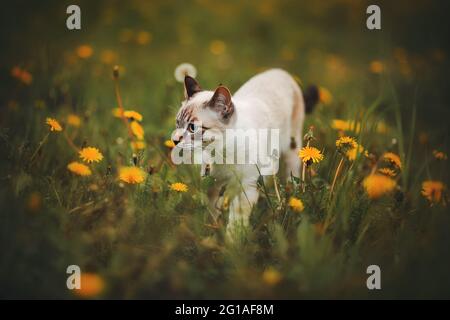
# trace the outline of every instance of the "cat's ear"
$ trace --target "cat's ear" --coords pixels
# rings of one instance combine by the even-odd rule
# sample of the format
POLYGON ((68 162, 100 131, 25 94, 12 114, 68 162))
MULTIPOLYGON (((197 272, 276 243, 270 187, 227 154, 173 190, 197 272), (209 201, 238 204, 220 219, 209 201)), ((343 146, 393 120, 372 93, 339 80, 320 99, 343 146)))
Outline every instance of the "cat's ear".
POLYGON ((186 74, 184 81, 185 86, 185 90, 186 98, 190 98, 191 97, 196 93, 202 91, 201 87, 200 86, 196 80, 194 78, 187 75, 186 74))
POLYGON ((213 96, 209 102, 208 101, 208 106, 215 110, 216 112, 220 113, 221 117, 225 120, 230 118, 234 111, 234 106, 231 98, 231 94, 228 88, 224 86, 219 86, 215 91, 213 96))

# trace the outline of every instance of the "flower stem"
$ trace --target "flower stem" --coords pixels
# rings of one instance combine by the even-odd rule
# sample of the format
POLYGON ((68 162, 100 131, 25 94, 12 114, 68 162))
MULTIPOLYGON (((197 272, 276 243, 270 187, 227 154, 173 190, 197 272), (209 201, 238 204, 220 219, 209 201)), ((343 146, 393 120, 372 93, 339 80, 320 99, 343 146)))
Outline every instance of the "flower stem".
POLYGON ((71 148, 75 150, 74 151, 78 154, 79 150, 79 148, 75 146, 75 145, 72 140, 72 138, 71 140, 65 131, 63 131, 63 135, 71 148))
POLYGON ((130 125, 124 115, 124 110, 122 100, 120 93, 119 80, 118 68, 116 65, 114 68, 113 76, 114 82, 114 86, 115 94, 118 105, 120 115, 122 120, 127 128, 128 134, 129 137, 131 141, 134 141, 134 136, 131 129, 130 125))
POLYGON ((335 173, 331 187, 330 191, 330 195, 329 198, 331 199, 335 184, 338 176, 340 172, 344 161, 344 157, 342 156, 335 173))
POLYGON ((39 150, 40 150, 47 140, 49 136, 50 133, 48 131, 47 133, 44 137, 40 142, 38 146, 32 155, 29 162, 32 163, 32 162, 37 154, 39 150))
MULTIPOLYGON (((305 181, 306 169, 307 165, 304 161, 302 164, 302 187, 303 193, 304 193, 306 189, 305 181)), ((305 147, 309 147, 310 143, 310 139, 307 140, 307 146, 305 147)))

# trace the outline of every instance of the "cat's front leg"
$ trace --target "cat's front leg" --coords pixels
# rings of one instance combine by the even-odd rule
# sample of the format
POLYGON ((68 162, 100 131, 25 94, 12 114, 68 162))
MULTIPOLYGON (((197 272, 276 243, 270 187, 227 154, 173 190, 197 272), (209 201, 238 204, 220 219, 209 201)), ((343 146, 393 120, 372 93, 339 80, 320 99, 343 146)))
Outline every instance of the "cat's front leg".
POLYGON ((224 209, 224 201, 225 203, 224 193, 226 185, 218 186, 220 185, 214 185, 214 186, 208 189, 208 193, 207 193, 209 201, 208 206, 208 210, 212 219, 212 221, 216 226, 218 222, 218 220, 224 209))
POLYGON ((234 198, 230 204, 229 217, 226 232, 226 236, 229 241, 234 242, 238 239, 245 235, 248 230, 249 224, 250 215, 253 207, 257 202, 259 195, 255 182, 254 184, 243 184, 243 191, 234 198))

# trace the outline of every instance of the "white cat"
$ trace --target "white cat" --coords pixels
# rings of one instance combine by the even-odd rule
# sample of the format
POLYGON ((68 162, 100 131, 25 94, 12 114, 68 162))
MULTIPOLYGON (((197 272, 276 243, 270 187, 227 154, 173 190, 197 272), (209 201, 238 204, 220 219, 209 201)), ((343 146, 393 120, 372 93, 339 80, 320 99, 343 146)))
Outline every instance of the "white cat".
MULTIPOLYGON (((217 131, 222 132, 228 129, 279 129, 279 147, 284 156, 286 163, 286 176, 299 176, 300 168, 300 162, 297 153, 302 144, 302 128, 305 115, 305 111, 311 110, 318 99, 318 92, 316 87, 309 87, 304 98, 300 88, 296 82, 286 71, 279 69, 271 69, 253 77, 248 81, 232 96, 229 90, 224 86, 220 86, 214 91, 203 90, 194 78, 185 76, 185 98, 176 118, 176 129, 172 137, 175 144, 186 145, 191 145, 187 138, 187 133, 201 132, 205 137, 210 132, 217 131)), ((239 185, 240 191, 230 200, 227 235, 232 240, 239 230, 238 226, 243 226, 244 231, 249 223, 249 218, 253 207, 257 202, 259 194, 257 187, 257 183, 260 173, 256 165, 246 164, 237 165, 216 165, 210 174, 217 179, 217 186, 209 192, 211 210, 217 210, 218 197, 223 193, 223 186, 239 185)), ((237 153, 246 151, 237 150, 237 153)))

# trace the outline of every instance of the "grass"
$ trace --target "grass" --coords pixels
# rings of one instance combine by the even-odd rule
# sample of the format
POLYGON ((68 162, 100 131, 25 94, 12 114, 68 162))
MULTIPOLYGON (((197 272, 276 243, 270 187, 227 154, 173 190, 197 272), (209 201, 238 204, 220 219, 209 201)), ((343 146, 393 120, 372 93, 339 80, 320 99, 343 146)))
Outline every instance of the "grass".
POLYGON ((402 4, 383 3, 383 32, 369 32, 364 28, 365 8, 362 3, 321 2, 317 4, 267 1, 243 3, 235 1, 157 2, 134 2, 127 4, 82 1, 82 32, 65 31, 65 8, 52 0, 18 14, 21 5, 6 5, 1 21, 10 26, 0 31, 4 46, 0 79, 1 122, 0 251, 0 296, 4 298, 359 298, 441 298, 450 296, 449 218, 445 190, 439 202, 432 204, 421 194, 423 180, 438 180, 448 185, 448 161, 435 159, 432 150, 448 151, 448 94, 445 89, 448 63, 447 36, 441 20, 443 2, 436 1, 426 8, 419 0, 404 13, 402 4), (198 166, 173 166, 168 159, 169 150, 164 144, 174 128, 174 119, 184 92, 172 75, 177 64, 187 61, 196 66, 201 85, 210 89, 223 82, 234 92, 247 78, 268 67, 282 67, 295 75, 303 85, 316 84, 332 92, 306 120, 305 129, 314 126, 314 145, 324 154, 324 160, 307 170, 305 193, 297 180, 287 186, 282 178, 260 180, 260 199, 251 216, 252 228, 243 244, 227 245, 224 241, 225 210, 218 226, 214 225, 207 207, 207 192, 213 180, 200 177, 198 166), (362 184, 375 167, 388 165, 380 160, 385 151, 399 154, 403 167, 395 178, 397 188, 381 197, 371 200, 362 184), (120 87, 124 108, 136 110, 143 115, 145 150, 131 150, 126 126, 111 113, 117 105, 112 74, 113 65, 120 65, 120 87), (354 137, 368 152, 368 157, 360 155, 353 161, 344 161, 331 196, 330 187, 341 157, 334 143, 341 133, 354 137), (82 177, 67 171, 67 163, 80 160, 67 139, 77 147, 92 146, 100 150, 105 159, 89 165, 93 175, 82 177), (90 289, 74 292, 66 288, 66 266, 77 264, 87 276, 83 281, 90 289), (117 179, 120 166, 136 166, 148 173, 142 184, 131 185, 117 179), (382 270, 382 291, 368 291, 366 268, 375 263, 382 270), (340 132, 332 127, 333 118, 360 123, 340 132), (45 118, 53 117, 63 125, 63 132, 50 132, 45 118), (305 209, 299 213, 287 205, 291 195, 302 200, 305 209), (32 82, 10 74, 16 66, 32 74, 32 82), (172 191, 169 185, 180 181, 190 188, 187 193, 172 191), (67 115, 75 114, 82 120, 79 127, 69 126, 67 115), (82 58, 81 45, 92 48, 92 54, 82 58), (382 63, 382 71, 370 66, 374 61, 382 63), (424 23, 419 27, 414 24, 419 16, 424 23))

